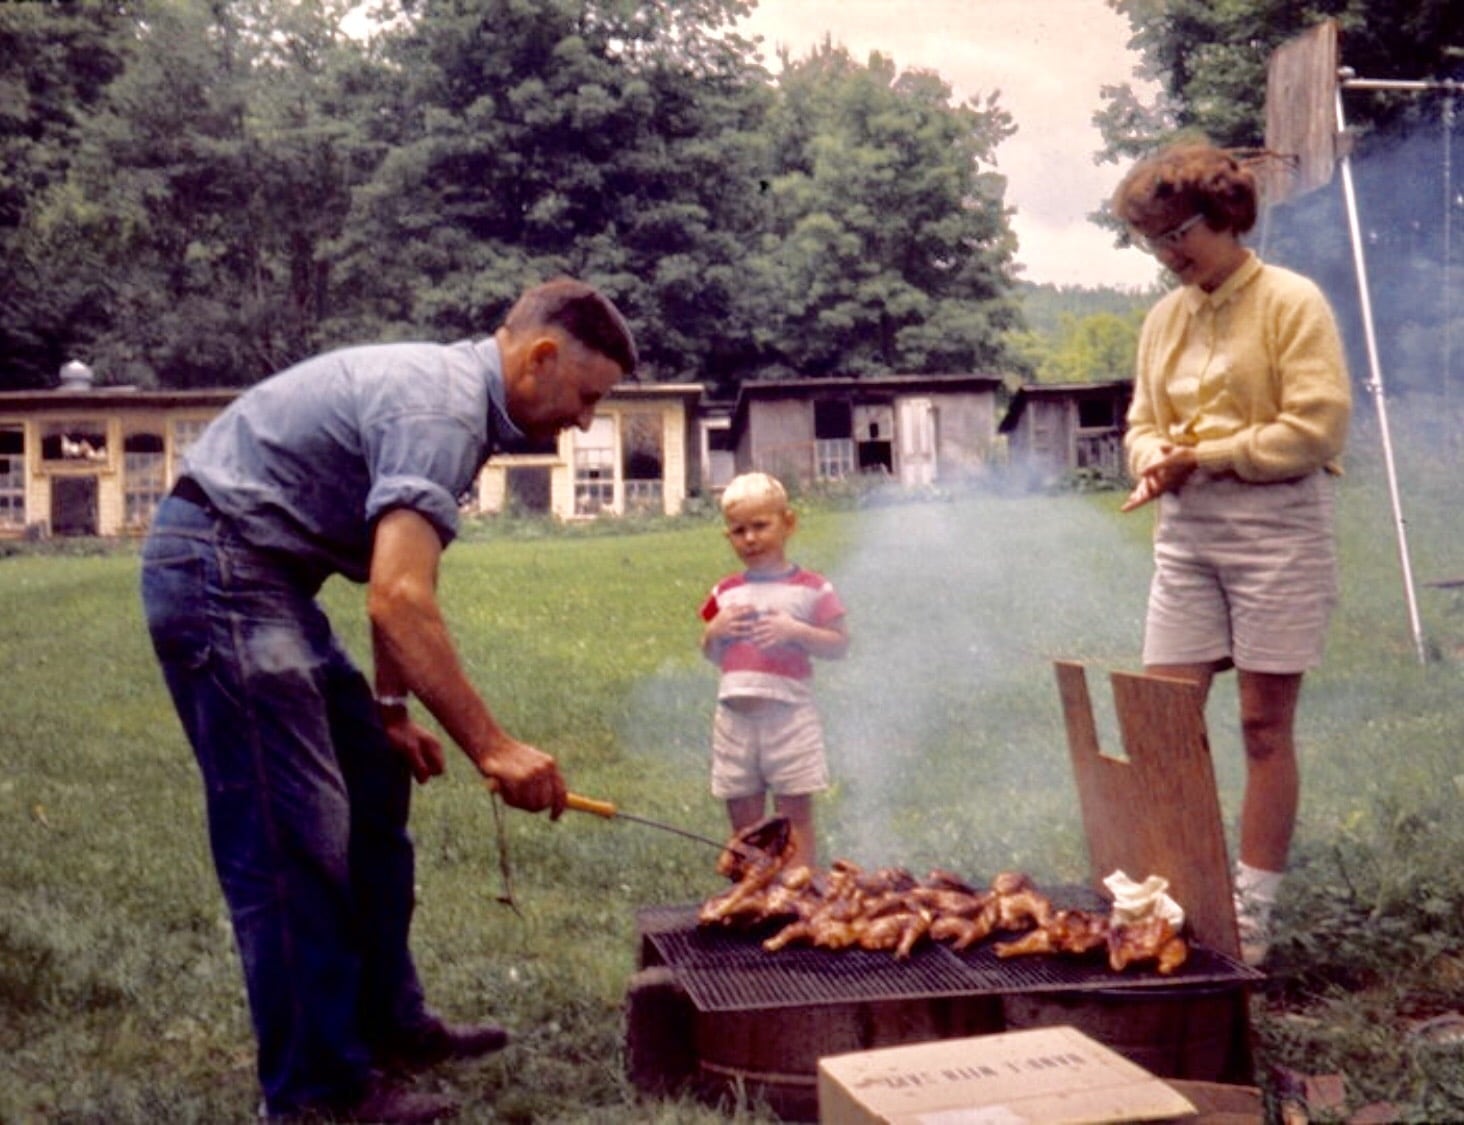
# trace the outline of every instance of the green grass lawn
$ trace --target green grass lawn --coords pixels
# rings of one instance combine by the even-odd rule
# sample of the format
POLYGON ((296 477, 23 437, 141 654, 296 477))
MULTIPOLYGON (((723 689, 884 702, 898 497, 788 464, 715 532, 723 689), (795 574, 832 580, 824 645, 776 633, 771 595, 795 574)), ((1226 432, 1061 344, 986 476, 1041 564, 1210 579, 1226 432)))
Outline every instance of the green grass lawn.
MULTIPOLYGON (((0 1122, 244 1122, 256 1111, 251 1040, 232 940, 206 851, 197 775, 147 646, 136 598, 137 557, 127 549, 86 556, 57 551, 0 558, 0 698, 5 766, 0 797, 0 1122)), ((850 608, 854 646, 847 661, 818 668, 837 784, 817 805, 822 857, 982 874, 1018 866, 1044 881, 1081 881, 1087 867, 1051 661, 1136 670, 1149 563, 1149 515, 1119 516, 1115 494, 1025 497, 975 496, 804 513, 793 554, 833 577, 850 608)), ((1308 679, 1299 727, 1304 767, 1303 809, 1272 979, 1256 1001, 1259 1077, 1271 1087, 1276 1068, 1345 1075, 1351 1106, 1387 1099, 1409 1120, 1464 1119, 1463 1047, 1413 1033, 1427 1019, 1464 1008, 1463 715, 1464 591, 1424 583, 1464 575, 1464 540, 1453 512, 1458 446, 1404 447, 1410 537, 1431 663, 1414 659, 1384 474, 1364 429, 1340 489, 1345 588, 1326 667, 1308 679)), ((518 914, 504 906, 492 807, 462 758, 415 796, 421 895, 414 945, 431 1000, 454 1018, 493 1013, 517 1032, 502 1056, 438 1072, 428 1080, 468 1101, 464 1121, 705 1123, 727 1118, 690 1102, 640 1104, 622 1074, 621 1025, 638 906, 698 900, 719 889, 710 849, 638 826, 570 813, 559 822, 507 813, 508 856, 518 914)), ((696 653, 699 601, 734 561, 714 522, 689 519, 655 529, 529 535, 521 525, 482 525, 445 556, 442 596, 470 671, 510 730, 558 755, 572 789, 720 838, 726 815, 707 792, 707 732, 715 675, 696 653)), ((1208 715, 1223 808, 1233 823, 1242 775, 1231 677, 1219 682, 1208 715)), ((323 595, 352 651, 366 654, 360 589, 333 581, 323 595)), ((1116 742, 1097 679, 1100 736, 1116 742)))

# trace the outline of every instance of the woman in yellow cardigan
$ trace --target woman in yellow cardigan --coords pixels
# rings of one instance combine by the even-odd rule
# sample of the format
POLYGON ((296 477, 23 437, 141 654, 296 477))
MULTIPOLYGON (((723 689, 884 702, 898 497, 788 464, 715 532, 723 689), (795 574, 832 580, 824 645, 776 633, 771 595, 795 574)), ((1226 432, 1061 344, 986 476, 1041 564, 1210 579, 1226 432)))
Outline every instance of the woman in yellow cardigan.
POLYGON ((1142 326, 1125 446, 1136 487, 1122 508, 1127 512, 1157 499, 1154 572, 1145 627, 1143 664, 1150 674, 1190 679, 1207 691, 1216 672, 1236 668, 1247 770, 1234 889, 1243 956, 1254 965, 1267 955, 1271 911, 1287 860, 1300 794, 1293 724, 1304 672, 1319 665, 1337 586, 1332 484, 1350 420, 1350 389, 1341 340, 1330 308, 1315 283, 1291 271, 1263 263, 1239 240, 1256 223, 1258 200, 1254 177, 1229 154, 1208 144, 1175 145, 1134 166, 1116 190, 1112 204, 1134 239, 1184 284, 1157 302, 1142 326))

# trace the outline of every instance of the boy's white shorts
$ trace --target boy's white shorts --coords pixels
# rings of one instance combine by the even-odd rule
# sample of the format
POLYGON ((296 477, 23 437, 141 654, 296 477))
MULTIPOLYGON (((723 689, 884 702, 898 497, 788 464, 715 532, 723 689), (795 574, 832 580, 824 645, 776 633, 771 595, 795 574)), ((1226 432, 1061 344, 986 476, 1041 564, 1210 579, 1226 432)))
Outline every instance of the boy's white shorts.
POLYGON ((815 704, 766 700, 719 702, 713 719, 711 789, 713 796, 724 800, 769 792, 775 795, 796 796, 828 789, 829 780, 822 726, 815 704))

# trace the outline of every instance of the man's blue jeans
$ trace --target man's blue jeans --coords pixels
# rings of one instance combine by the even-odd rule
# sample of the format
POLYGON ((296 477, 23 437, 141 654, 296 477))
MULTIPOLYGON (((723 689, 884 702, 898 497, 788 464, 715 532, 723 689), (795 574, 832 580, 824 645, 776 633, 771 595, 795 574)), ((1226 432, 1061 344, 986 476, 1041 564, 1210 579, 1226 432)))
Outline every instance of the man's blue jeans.
POLYGON ((355 1099, 370 1076, 370 1045, 425 1019, 421 989, 407 944, 415 891, 413 849, 407 830, 411 783, 408 764, 385 740, 368 683, 341 647, 315 600, 319 579, 297 572, 285 557, 252 549, 212 510, 171 495, 160 506, 143 553, 141 593, 148 627, 174 703, 202 771, 214 863, 232 918, 259 1049, 258 1068, 267 1108, 273 1115, 355 1099))

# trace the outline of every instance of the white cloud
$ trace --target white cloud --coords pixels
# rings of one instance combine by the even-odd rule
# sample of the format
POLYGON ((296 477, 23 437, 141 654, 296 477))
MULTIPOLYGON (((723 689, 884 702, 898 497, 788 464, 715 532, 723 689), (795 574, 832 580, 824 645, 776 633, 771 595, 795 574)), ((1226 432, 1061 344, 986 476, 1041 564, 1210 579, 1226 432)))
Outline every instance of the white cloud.
POLYGON ((1124 169, 1094 162, 1103 140, 1090 119, 1100 107, 1100 87, 1132 81, 1136 57, 1127 49, 1128 23, 1102 0, 760 0, 752 14, 737 25, 741 34, 762 36, 770 67, 780 46, 798 59, 827 36, 862 62, 874 50, 892 58, 899 67, 935 70, 950 84, 956 99, 979 98, 999 90, 999 104, 1013 116, 1019 132, 998 149, 998 168, 1008 179, 1007 204, 1016 210, 1011 224, 1020 242, 1017 258, 1029 280, 1072 285, 1146 286, 1158 276, 1154 262, 1135 250, 1114 248, 1111 235, 1086 220, 1114 188, 1124 169))

